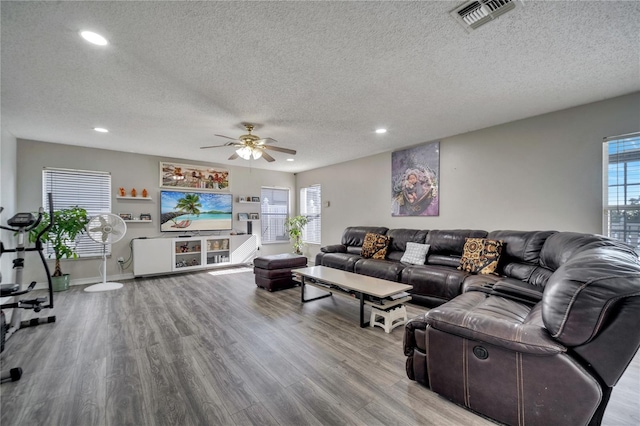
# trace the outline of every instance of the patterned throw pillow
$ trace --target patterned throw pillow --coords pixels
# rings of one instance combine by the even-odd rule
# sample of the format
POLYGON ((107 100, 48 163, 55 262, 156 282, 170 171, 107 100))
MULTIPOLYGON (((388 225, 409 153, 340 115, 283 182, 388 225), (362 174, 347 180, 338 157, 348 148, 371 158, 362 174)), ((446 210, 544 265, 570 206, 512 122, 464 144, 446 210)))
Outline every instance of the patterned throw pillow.
POLYGON ((384 259, 390 242, 390 238, 386 236, 378 234, 370 233, 366 233, 364 240, 361 255, 365 258, 384 259))
POLYGON ((424 265, 426 258, 430 245, 426 244, 422 244, 411 242, 406 242, 406 249, 400 261, 403 263, 406 263, 418 265, 424 265))
POLYGON ((478 238, 466 238, 462 257, 460 261, 460 265, 457 269, 477 274, 491 274, 495 273, 503 247, 503 241, 478 238))

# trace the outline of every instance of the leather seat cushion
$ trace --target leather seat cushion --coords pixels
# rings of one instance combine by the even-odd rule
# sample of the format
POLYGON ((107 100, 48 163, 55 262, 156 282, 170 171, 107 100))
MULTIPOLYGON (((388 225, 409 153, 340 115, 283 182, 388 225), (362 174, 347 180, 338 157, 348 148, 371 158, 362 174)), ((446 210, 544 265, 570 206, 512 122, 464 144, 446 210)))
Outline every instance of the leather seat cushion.
POLYGON ((462 283, 469 273, 448 267, 444 266, 426 265, 415 265, 405 267, 402 272, 401 282, 414 286, 410 292, 442 299, 449 300, 460 294, 462 287, 462 283))
POLYGON ((542 307, 540 303, 532 307, 518 302, 501 297, 473 291, 465 293, 446 303, 429 311, 426 316, 426 320, 429 326, 444 332, 472 340, 484 342, 517 352, 544 355, 551 355, 566 352, 566 348, 551 337, 544 326, 542 319, 542 307))
POLYGON ((303 267, 307 265, 307 257, 290 253, 281 254, 262 256, 254 259, 254 267, 262 269, 279 269, 288 268, 303 267))

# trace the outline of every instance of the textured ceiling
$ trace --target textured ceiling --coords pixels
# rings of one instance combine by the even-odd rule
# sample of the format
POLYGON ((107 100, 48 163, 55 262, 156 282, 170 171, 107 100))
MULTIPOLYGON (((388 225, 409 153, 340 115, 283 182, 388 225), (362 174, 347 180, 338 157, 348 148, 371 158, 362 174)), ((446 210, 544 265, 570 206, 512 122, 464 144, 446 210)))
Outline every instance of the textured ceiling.
POLYGON ((236 137, 243 133, 242 122, 256 123, 256 135, 278 139, 279 146, 298 150, 295 162, 286 162, 287 154, 272 152, 277 162, 253 161, 252 167, 297 172, 384 152, 527 117, 630 93, 640 90, 640 3, 634 1, 562 2, 518 2, 514 10, 468 34, 447 13, 462 2, 1 2, 1 127, 20 138, 228 164, 249 165, 245 160, 226 161, 233 152, 231 147, 200 151, 199 146, 228 142, 214 134, 236 137), (90 46, 77 35, 83 28, 99 32, 111 42, 107 47, 90 46), (92 131, 95 126, 110 128, 108 135, 92 131), (380 126, 388 128, 388 133, 380 136, 373 131, 380 126))

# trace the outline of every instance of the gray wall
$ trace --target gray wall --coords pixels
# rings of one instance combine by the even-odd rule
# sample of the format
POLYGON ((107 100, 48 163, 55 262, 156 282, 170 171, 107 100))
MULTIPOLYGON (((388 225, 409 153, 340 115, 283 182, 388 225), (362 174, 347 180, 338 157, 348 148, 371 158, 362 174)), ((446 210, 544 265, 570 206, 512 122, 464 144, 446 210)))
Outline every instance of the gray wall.
MULTIPOLYGON (((161 236, 159 229, 159 162, 164 161, 188 164, 213 164, 186 160, 165 158, 113 151, 17 139, 17 208, 21 211, 34 211, 42 204, 41 173, 43 167, 51 167, 103 171, 110 172, 112 176, 112 213, 124 213, 152 213, 153 223, 127 223, 128 229, 125 238, 112 246, 112 257, 108 261, 107 273, 111 280, 131 276, 131 267, 122 275, 115 260, 119 257, 129 258, 130 254, 129 243, 132 238, 161 236), (143 188, 147 189, 153 202, 115 199, 119 187, 124 187, 128 192, 135 187, 140 197, 143 188)), ((249 195, 260 196, 261 186, 273 186, 291 189, 292 206, 296 206, 295 176, 291 173, 276 172, 237 166, 222 166, 230 170, 230 188, 236 202, 238 196, 249 195)), ((85 260, 69 260, 62 263, 63 272, 72 274, 72 284, 81 284, 100 281, 99 267, 101 259, 87 259, 85 260)), ((260 246, 260 254, 270 254, 292 251, 291 245, 286 243, 260 246)), ((32 280, 42 282, 47 278, 40 268, 26 268, 25 281, 32 280)), ((234 201, 234 213, 247 211, 259 211, 259 206, 249 204, 241 205, 234 201)), ((237 222, 234 217, 234 230, 246 232, 246 222, 237 222)), ((253 234, 260 234, 259 222, 254 222, 253 234)))
MULTIPOLYGON (((352 225, 378 225, 393 228, 443 229, 468 228, 491 230, 504 229, 534 230, 549 229, 595 233, 602 233, 602 145, 604 137, 640 131, 640 93, 625 96, 509 123, 440 140, 440 217, 391 217, 391 152, 297 174, 297 188, 321 183, 323 203, 329 201, 330 207, 324 207, 322 213, 322 244, 338 243, 345 227, 352 225)), ((317 252, 318 246, 309 247, 311 257, 317 252)))
MULTIPOLYGON (((1 224, 6 225, 6 221, 16 213, 16 206, 17 202, 16 195, 16 160, 17 141, 15 137, 5 130, 2 129, 0 143, 0 206, 4 207, 4 211, 0 217, 1 224)), ((14 257, 9 254, 1 256, 0 263, 0 272, 3 278, 2 283, 12 283, 12 261, 14 257)), ((2 230, 0 232, 0 239, 7 248, 15 248, 15 240, 11 232, 2 230)))

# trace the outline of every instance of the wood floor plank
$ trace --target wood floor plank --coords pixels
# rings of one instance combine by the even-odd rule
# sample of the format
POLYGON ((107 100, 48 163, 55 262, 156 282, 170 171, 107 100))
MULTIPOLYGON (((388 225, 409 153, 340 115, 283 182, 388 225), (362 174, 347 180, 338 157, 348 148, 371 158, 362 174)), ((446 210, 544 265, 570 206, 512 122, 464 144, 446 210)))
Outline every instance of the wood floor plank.
POLYGON ((279 424, 262 404, 255 404, 233 415, 233 422, 238 426, 281 426, 279 424))
MULTIPOLYGON (((0 360, 3 369, 19 365, 25 370, 21 381, 0 385, 0 422, 2 426, 27 425, 123 425, 150 426, 170 424, 191 425, 291 425, 306 424, 463 425, 485 426, 493 423, 448 401, 406 377, 402 326, 387 334, 380 328, 359 328, 358 300, 336 297, 301 304, 299 287, 271 293, 256 286, 250 267, 124 281, 124 288, 114 292, 86 293, 81 285, 55 295, 55 309, 40 313, 26 312, 24 318, 56 314, 56 323, 20 330, 9 340, 0 360)), ((614 390, 602 425, 606 426, 640 424, 640 354, 633 361, 614 390)), ((427 309, 409 304, 407 308, 409 318, 424 313, 427 309)))
POLYGON ((69 409, 65 411, 59 424, 70 425, 102 425, 106 424, 106 357, 92 362, 84 362, 78 366, 73 368, 73 375, 72 385, 69 394, 71 396, 70 401, 69 409))

